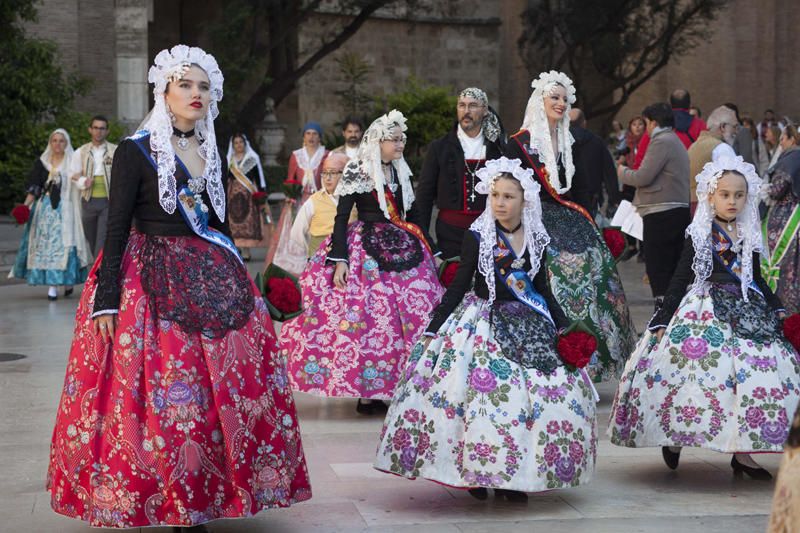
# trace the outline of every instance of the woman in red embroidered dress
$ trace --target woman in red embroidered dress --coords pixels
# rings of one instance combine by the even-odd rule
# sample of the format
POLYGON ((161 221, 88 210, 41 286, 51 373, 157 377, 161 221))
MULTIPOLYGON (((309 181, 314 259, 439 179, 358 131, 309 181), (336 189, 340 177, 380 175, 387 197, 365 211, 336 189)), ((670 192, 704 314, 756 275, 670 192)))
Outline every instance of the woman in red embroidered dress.
POLYGON ((311 496, 296 414, 284 364, 275 354, 276 342, 270 316, 229 236, 225 222, 225 198, 213 124, 224 81, 214 58, 200 49, 181 45, 159 53, 148 77, 154 85, 155 106, 142 131, 121 143, 114 157, 108 233, 103 252, 86 283, 76 318, 76 327, 53 437, 47 483, 53 510, 100 527, 191 526, 191 530, 203 530, 202 524, 214 519, 250 516, 266 508, 288 506, 311 496))

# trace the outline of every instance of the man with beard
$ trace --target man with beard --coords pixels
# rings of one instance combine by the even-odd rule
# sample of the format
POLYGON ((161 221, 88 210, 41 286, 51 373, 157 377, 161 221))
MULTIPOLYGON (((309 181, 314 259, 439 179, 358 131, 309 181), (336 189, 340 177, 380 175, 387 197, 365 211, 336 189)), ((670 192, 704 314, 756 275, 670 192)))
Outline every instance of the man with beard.
POLYGON ((338 147, 333 150, 334 153, 344 153, 350 159, 355 158, 364 132, 364 125, 362 120, 356 116, 350 115, 345 118, 342 125, 342 134, 346 143, 338 147))
POLYGON ((475 186, 479 181, 475 173, 483 167, 486 160, 499 158, 503 154, 504 143, 502 127, 496 114, 489 105, 486 93, 478 88, 467 88, 459 94, 456 108, 458 121, 445 136, 432 142, 428 148, 417 188, 415 206, 419 208, 421 224, 427 228, 430 224, 434 203, 439 209, 435 227, 436 239, 444 260, 460 255, 463 236, 470 225, 485 209, 486 196, 476 193, 475 186))
POLYGON ((690 164, 690 191, 691 211, 693 215, 697 203, 696 190, 697 184, 695 178, 702 170, 706 163, 717 160, 723 155, 731 157, 736 156, 733 146, 739 125, 735 111, 728 106, 724 105, 713 110, 709 116, 707 122, 708 130, 701 132, 698 138, 691 146, 688 151, 690 164))

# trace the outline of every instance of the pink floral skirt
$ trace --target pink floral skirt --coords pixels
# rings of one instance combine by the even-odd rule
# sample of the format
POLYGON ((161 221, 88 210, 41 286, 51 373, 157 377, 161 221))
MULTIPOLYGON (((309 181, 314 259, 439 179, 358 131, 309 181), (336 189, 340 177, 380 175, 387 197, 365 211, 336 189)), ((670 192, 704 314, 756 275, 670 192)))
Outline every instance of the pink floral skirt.
POLYGON ((151 237, 133 231, 121 267, 122 293, 114 345, 105 344, 93 331, 92 318, 99 257, 84 289, 76 316, 76 325, 52 442, 47 484, 54 511, 89 522, 91 526, 124 528, 157 525, 194 525, 218 518, 250 516, 265 508, 284 507, 312 497, 295 408, 282 359, 275 357, 276 341, 267 309, 258 294, 242 265, 226 251, 197 237, 151 237), (227 327, 225 305, 247 306, 252 301, 249 314, 234 319, 227 327), (221 285, 229 288, 227 298, 205 297, 221 285), (180 285, 191 279, 194 285, 180 285))
POLYGON ((329 237, 310 260, 300 279, 304 313, 282 325, 280 349, 287 359, 291 384, 295 390, 325 396, 383 399, 390 400, 409 354, 427 326, 430 313, 439 302, 444 291, 438 280, 433 260, 429 252, 415 237, 389 223, 367 223, 356 221, 348 228, 349 274, 346 289, 337 289, 332 282, 334 266, 325 262, 330 243, 329 237), (379 250, 394 250, 391 256, 381 257, 379 250), (371 256, 365 248, 375 250, 371 256))

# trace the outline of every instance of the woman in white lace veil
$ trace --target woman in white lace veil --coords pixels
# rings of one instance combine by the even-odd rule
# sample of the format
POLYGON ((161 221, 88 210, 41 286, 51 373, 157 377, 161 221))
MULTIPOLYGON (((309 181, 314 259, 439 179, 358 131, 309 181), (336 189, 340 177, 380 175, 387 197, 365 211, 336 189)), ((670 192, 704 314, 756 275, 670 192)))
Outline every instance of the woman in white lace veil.
POLYGON ((222 75, 214 58, 200 49, 179 45, 158 54, 148 76, 155 87, 155 106, 143 129, 122 141, 114 153, 107 234, 101 255, 86 280, 75 316, 75 327, 52 439, 47 481, 52 510, 101 528, 137 528, 157 525, 183 531, 206 531, 202 524, 221 518, 251 517, 263 510, 289 506, 312 497, 296 412, 268 307, 228 234, 213 120, 222 91, 222 75))
MULTIPOLYGON (((573 320, 581 320, 598 340, 598 356, 589 371, 603 379, 617 377, 636 342, 635 331, 616 263, 592 214, 595 209, 585 183, 573 188, 576 171, 573 152, 582 148, 575 145, 570 130, 569 112, 576 100, 576 90, 570 78, 561 71, 543 72, 531 82, 532 92, 526 108, 521 130, 509 138, 506 155, 521 160, 524 167, 535 170, 535 180, 541 184, 542 218, 551 239, 546 262, 556 299, 573 320)), ((583 167, 588 172, 600 172, 604 163, 601 159, 583 167)), ((584 180, 600 180, 600 176, 582 176, 584 180)), ((585 157, 595 157, 590 153, 585 157)))
POLYGON ((762 276, 759 268, 762 245, 757 203, 762 182, 753 166, 738 156, 725 156, 706 164, 696 177, 698 205, 679 261, 661 305, 651 319, 646 332, 627 364, 614 401, 609 432, 613 444, 630 447, 661 446, 664 461, 670 469, 678 469, 682 447, 699 447, 732 454, 730 465, 734 473, 762 480, 771 479, 772 475, 753 460, 751 453, 781 452, 789 431, 789 418, 800 401, 800 364, 795 350, 784 337, 781 325, 785 310, 762 276))
POLYGON ((254 199, 254 194, 258 192, 266 193, 266 184, 260 159, 257 153, 253 150, 245 133, 238 132, 233 134, 229 142, 227 154, 227 195, 228 223, 232 237, 244 260, 248 262, 251 258, 251 248, 266 246, 270 240, 268 236, 270 225, 265 223, 264 216, 269 208, 264 201, 263 205, 254 199))
POLYGON ((72 286, 83 282, 86 278, 91 255, 83 230, 80 213, 80 192, 67 175, 74 152, 68 132, 59 127, 49 135, 47 147, 35 163, 28 185, 25 204, 32 208, 32 215, 26 228, 17 258, 9 276, 25 279, 32 285, 48 285, 48 299, 57 300, 57 286, 65 286, 64 293, 68 297, 73 291, 72 286))
POLYGON ((364 134, 356 157, 348 162, 333 195, 338 196, 333 232, 310 259, 300 279, 304 300, 304 314, 284 324, 281 336, 281 347, 287 358, 290 378, 295 390, 324 396, 358 398, 357 412, 364 414, 383 412, 384 404, 375 400, 390 400, 412 346, 422 334, 428 314, 440 300, 443 290, 438 280, 430 239, 417 224, 410 170, 403 157, 407 129, 405 117, 396 109, 374 120, 364 134), (350 222, 354 207, 357 213, 357 220, 350 222))
MULTIPOLYGON (((381 142, 390 140, 399 135, 405 144, 407 126, 406 119, 400 111, 394 110, 378 118, 369 126, 364 134, 355 159, 351 160, 346 167, 342 179, 337 187, 336 194, 341 195, 356 192, 369 192, 373 190, 382 191, 387 182, 384 170, 385 165, 381 153, 381 142)), ((410 210, 415 198, 411 180, 411 171, 402 154, 400 158, 389 161, 398 182, 388 184, 395 194, 399 185, 403 208, 406 212, 410 210)), ((379 194, 379 204, 387 219, 390 218, 385 197, 379 194)))
POLYGON ((491 488, 497 497, 514 502, 527 501, 527 493, 572 487, 588 482, 593 474, 596 439, 595 393, 586 371, 564 365, 556 347, 560 331, 571 324, 551 293, 542 260, 550 239, 541 219, 540 186, 533 178, 533 171, 516 159, 490 159, 478 173, 477 193, 489 195, 484 212, 474 221, 464 238, 458 268, 440 305, 433 312, 423 340, 416 345, 385 420, 375 464, 376 469, 411 478, 426 478, 443 484, 467 489, 474 498, 485 501, 491 488), (562 455, 554 440, 563 427, 570 452, 562 455), (540 401, 543 390, 558 390, 558 402, 540 401), (548 427, 548 433, 535 429, 548 427))

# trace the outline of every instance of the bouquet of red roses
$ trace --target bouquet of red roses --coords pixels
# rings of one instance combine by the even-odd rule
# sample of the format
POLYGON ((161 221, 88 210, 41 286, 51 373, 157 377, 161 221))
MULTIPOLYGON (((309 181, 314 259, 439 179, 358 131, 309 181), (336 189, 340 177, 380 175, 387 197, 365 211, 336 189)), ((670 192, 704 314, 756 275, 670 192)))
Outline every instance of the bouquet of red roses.
POLYGON ((602 231, 604 240, 615 260, 618 260, 622 255, 625 250, 626 246, 625 238, 621 231, 617 228, 606 227, 602 231))
POLYGON ((282 189, 287 198, 294 200, 300 199, 303 191, 303 187, 302 183, 291 178, 284 181, 282 185, 282 189))
POLYGON ((255 278, 255 282, 263 297, 273 320, 284 322, 302 314, 301 295, 298 278, 276 265, 270 263, 263 275, 259 273, 255 278))
POLYGON ((564 331, 558 338, 556 347, 559 354, 565 365, 576 369, 583 368, 588 365, 591 360, 594 353, 597 349, 597 340, 583 322, 577 321, 564 331))
POLYGON ((31 213, 30 208, 26 205, 22 204, 18 204, 12 209, 11 214, 14 218, 17 225, 22 225, 28 222, 31 213))
POLYGON ((784 319, 783 326, 783 333, 787 340, 792 344, 796 351, 800 352, 800 313, 796 313, 784 319))
POLYGON ((441 263, 438 270, 438 277, 440 282, 445 288, 449 287, 454 279, 460 263, 460 257, 457 256, 452 258, 448 259, 441 263))

